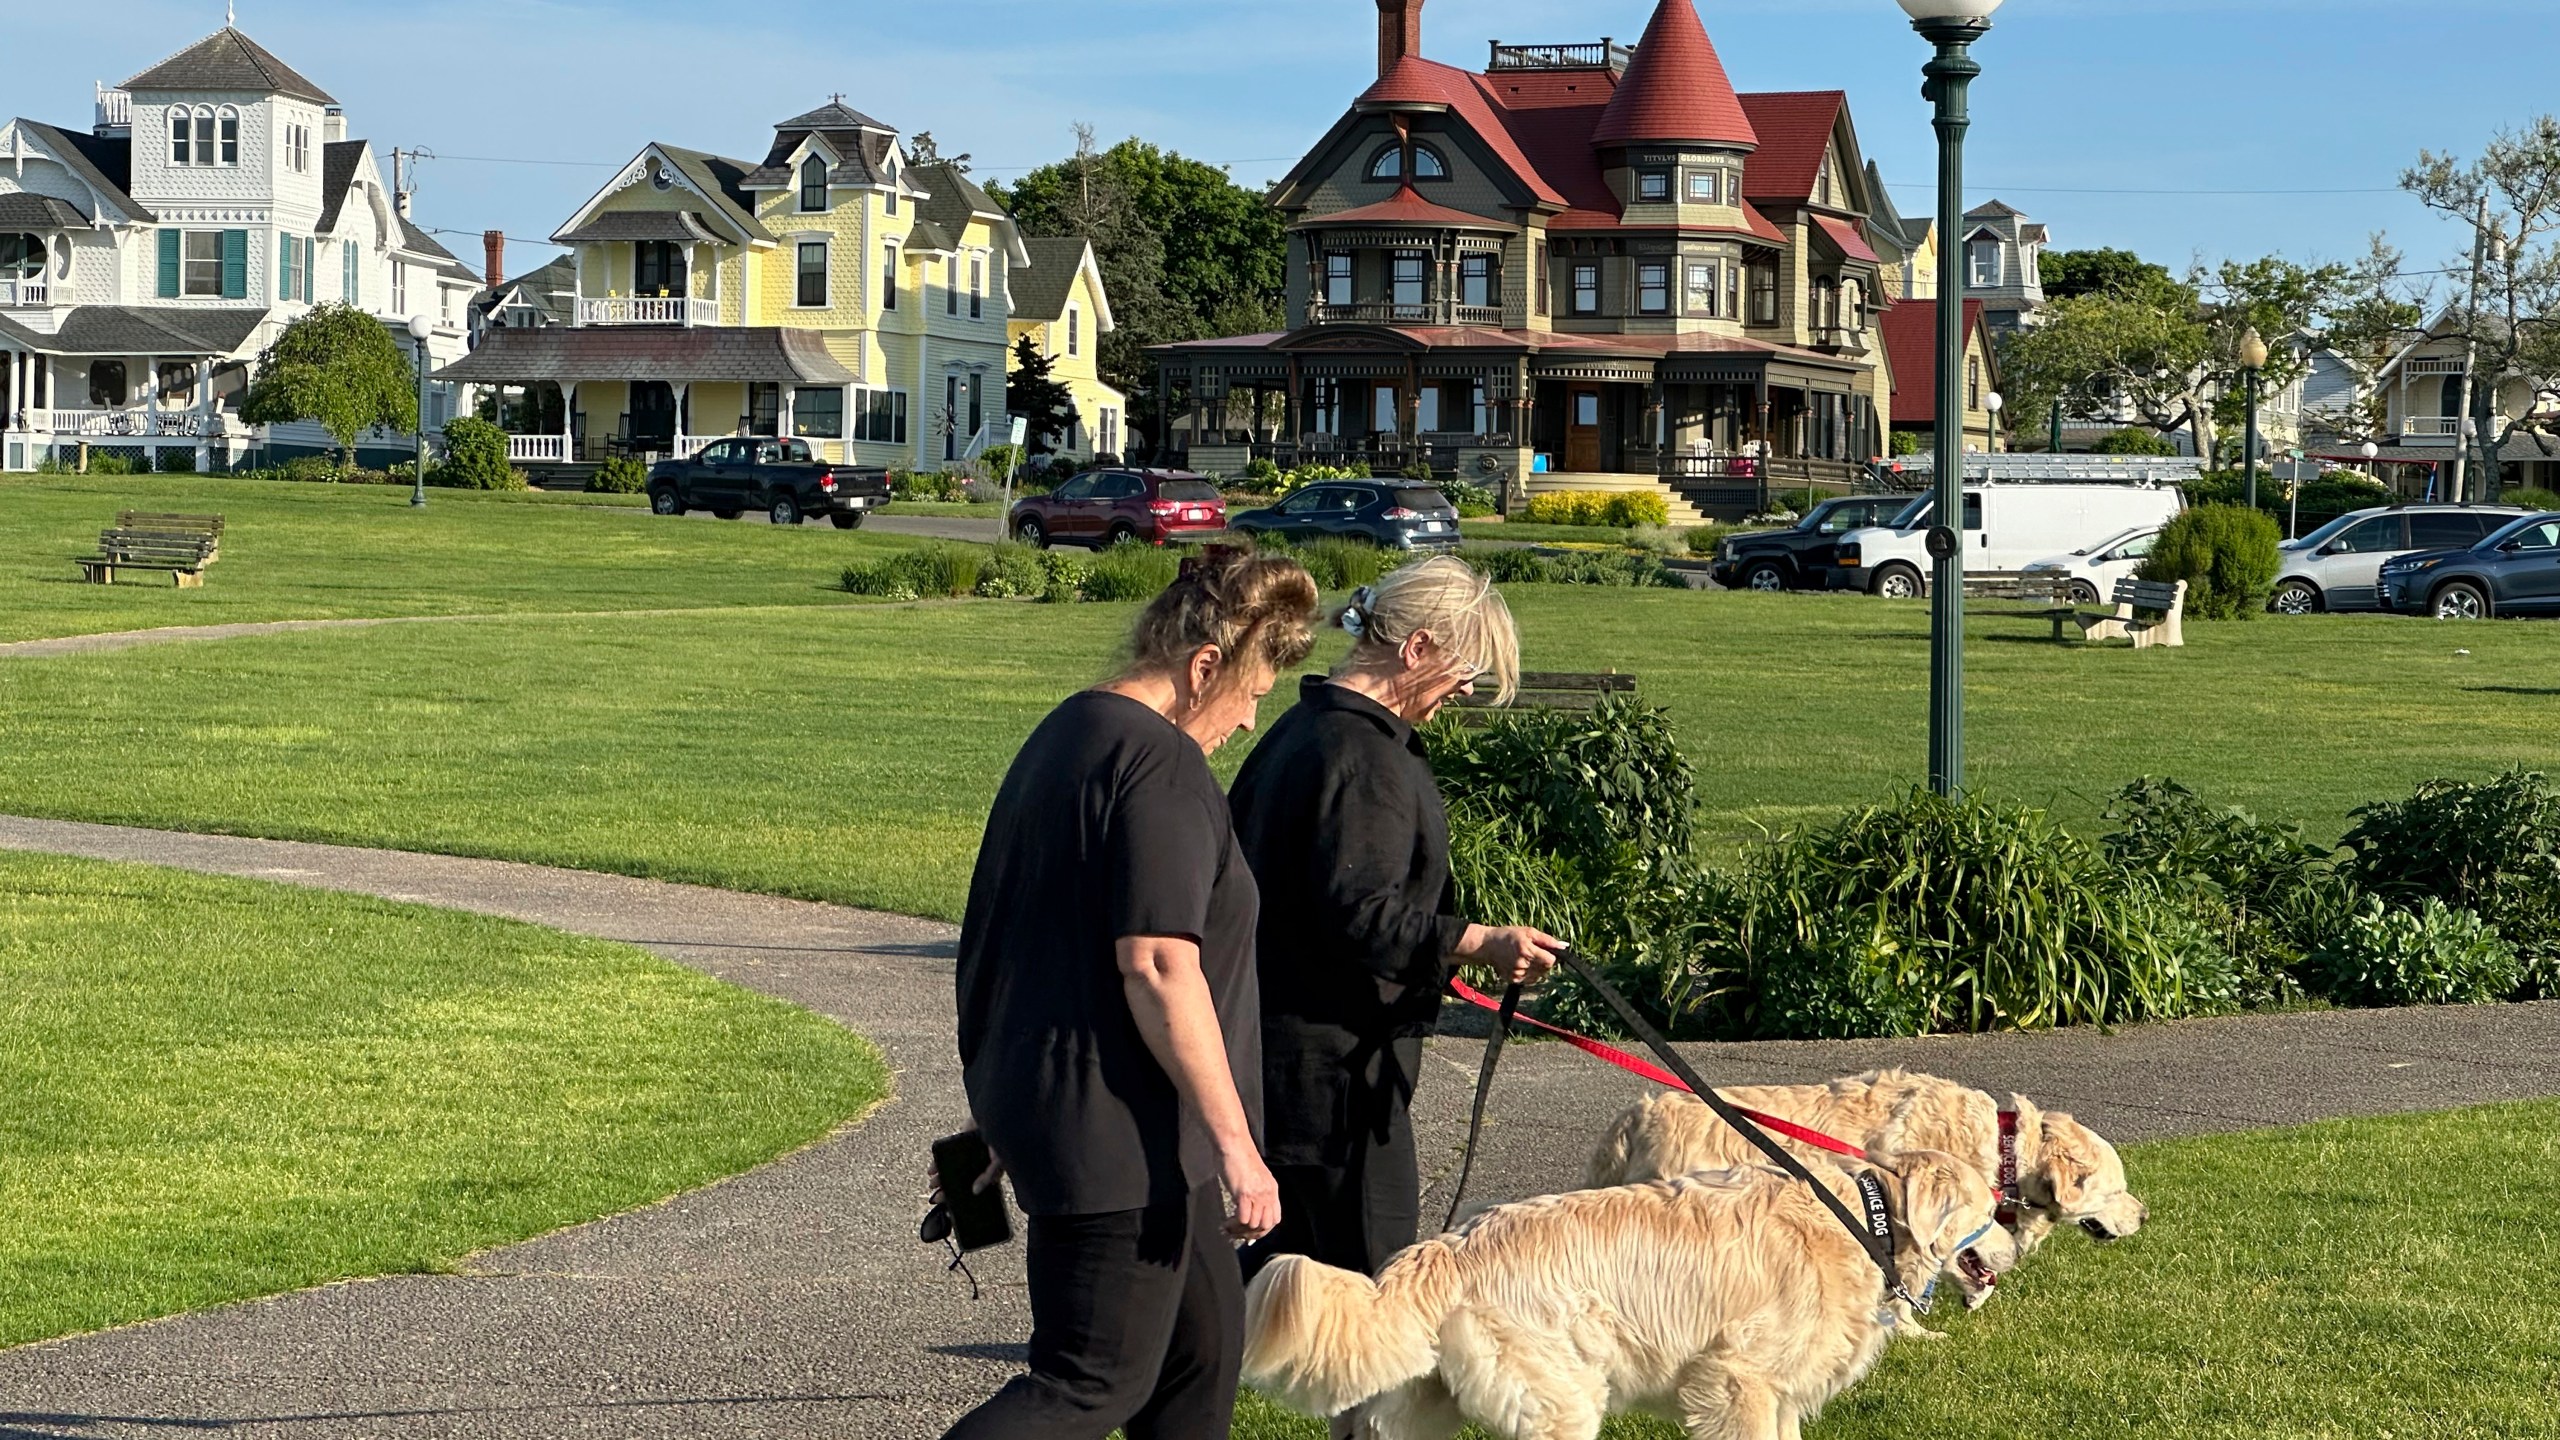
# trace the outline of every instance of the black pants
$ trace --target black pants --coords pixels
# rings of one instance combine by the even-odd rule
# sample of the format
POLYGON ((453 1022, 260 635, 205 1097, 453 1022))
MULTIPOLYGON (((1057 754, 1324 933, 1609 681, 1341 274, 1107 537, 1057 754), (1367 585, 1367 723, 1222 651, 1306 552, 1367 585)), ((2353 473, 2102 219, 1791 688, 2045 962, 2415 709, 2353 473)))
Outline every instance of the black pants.
MULTIPOLYGON (((1330 1164, 1274 1164, 1282 1209, 1280 1225, 1244 1253, 1244 1269, 1248 1279, 1276 1256, 1298 1253, 1335 1267, 1373 1275, 1396 1253, 1417 1241, 1419 1228, 1419 1170, 1409 1111, 1412 1076, 1418 1068, 1423 1043, 1417 1038, 1396 1041, 1339 1100, 1340 1127, 1320 1150, 1330 1164)), ((1266 1105, 1290 1103, 1267 1088, 1266 1105)))
POLYGON ((948 1430, 944 1440, 1099 1440, 1122 1428, 1130 1440, 1226 1440, 1232 1423, 1244 1337, 1242 1284, 1235 1251, 1225 1236, 1221 1190, 1213 1181, 1187 1199, 1138 1210, 1089 1215, 1029 1217, 1025 1254, 1033 1319, 1029 1369, 948 1430))

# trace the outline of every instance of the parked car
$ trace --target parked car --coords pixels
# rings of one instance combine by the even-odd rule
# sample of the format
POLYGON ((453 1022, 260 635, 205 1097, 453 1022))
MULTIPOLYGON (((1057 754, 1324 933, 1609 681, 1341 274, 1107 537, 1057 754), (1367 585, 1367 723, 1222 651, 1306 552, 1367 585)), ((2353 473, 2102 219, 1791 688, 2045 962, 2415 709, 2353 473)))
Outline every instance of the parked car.
POLYGON ((2026 567, 2021 576, 2030 585, 2058 583, 2068 585, 2067 598, 2073 604, 2095 604, 2112 595, 2116 582, 2133 577, 2143 559, 2148 557, 2163 527, 2159 525, 2146 525, 2123 531, 2069 553, 2040 560, 2026 567))
MULTIPOLYGON (((1964 573, 1970 578, 2020 574, 2030 563, 2136 527, 2164 525, 2183 508, 2182 492, 2174 484, 2026 482, 1969 486, 1964 493, 1961 538, 1964 573)), ((1914 598, 1925 594, 1933 563, 1926 548, 1929 531, 1935 524, 1933 497, 1924 497, 1886 526, 1848 532, 1836 542, 1833 565, 1826 578, 1831 589, 1854 588, 1889 598, 1914 598)))
POLYGON ((647 484, 652 510, 662 516, 679 516, 690 510, 708 510, 721 519, 735 519, 749 509, 763 509, 775 525, 796 526, 811 516, 826 515, 838 529, 858 529, 870 511, 886 503, 891 493, 886 471, 828 464, 818 458, 806 440, 789 437, 736 437, 715 441, 689 458, 660 460, 650 468, 647 484))
POLYGON ((1766 591, 1824 587, 1837 538, 1850 531, 1887 525, 1916 502, 1911 494, 1849 495, 1821 501, 1788 528, 1735 534, 1718 543, 1709 577, 1723 587, 1766 591))
POLYGON ((1384 548, 1405 550, 1449 548, 1460 543, 1459 517, 1455 507, 1437 487, 1393 480, 1324 482, 1304 486, 1274 506, 1236 515, 1231 528, 1242 534, 1300 540, 1330 536, 1365 540, 1384 548))
POLYGON ((2560 512, 2528 513, 2466 548, 2406 554, 2384 561, 2379 574, 2380 604, 2385 609, 2446 619, 2483 619, 2503 615, 2560 615, 2560 512))
POLYGON ((1079 474, 1045 495, 1027 496, 1016 504, 1008 518, 1011 533, 1024 542, 1044 548, 1061 542, 1099 548, 1132 540, 1154 546, 1206 538, 1227 529, 1226 502, 1213 482, 1187 471, 1112 469, 1079 474))
POLYGON ((2442 504, 2407 504, 2363 509, 2338 518, 2281 547, 2282 560, 2269 608, 2277 613, 2299 615, 2328 611, 2359 611, 2385 608, 2376 586, 2387 559, 2400 554, 2465 549, 2529 512, 2519 507, 2442 504))

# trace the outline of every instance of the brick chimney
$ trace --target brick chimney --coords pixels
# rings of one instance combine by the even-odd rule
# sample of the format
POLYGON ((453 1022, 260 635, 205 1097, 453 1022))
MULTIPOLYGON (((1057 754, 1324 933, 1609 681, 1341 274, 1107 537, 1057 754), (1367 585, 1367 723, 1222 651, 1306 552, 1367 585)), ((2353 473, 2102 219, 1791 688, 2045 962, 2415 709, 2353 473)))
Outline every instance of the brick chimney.
POLYGON ((1379 73, 1382 78, 1407 56, 1418 55, 1421 47, 1421 15, 1426 0, 1377 0, 1379 12, 1379 73))
POLYGON ((505 236, 501 230, 486 230, 483 234, 486 282, 489 288, 494 289, 503 284, 503 270, 505 243, 505 236))

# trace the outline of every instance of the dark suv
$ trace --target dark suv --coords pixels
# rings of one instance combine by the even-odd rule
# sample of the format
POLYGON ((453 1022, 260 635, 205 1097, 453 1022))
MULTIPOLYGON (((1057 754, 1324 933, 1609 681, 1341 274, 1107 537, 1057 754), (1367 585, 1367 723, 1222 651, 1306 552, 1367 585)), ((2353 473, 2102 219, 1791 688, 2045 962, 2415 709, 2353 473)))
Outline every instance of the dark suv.
POLYGON ((1322 482, 1302 487, 1275 506, 1238 515, 1232 524, 1237 533, 1301 540, 1330 536, 1365 540, 1380 547, 1407 550, 1457 547, 1461 539, 1457 509, 1437 487, 1390 480, 1322 482))
POLYGON ((675 516, 699 508, 725 519, 735 519, 749 509, 763 509, 775 525, 797 526, 806 518, 825 514, 838 529, 858 528, 869 511, 886 503, 890 492, 886 471, 831 465, 819 459, 806 440, 788 437, 733 437, 713 442, 689 458, 662 460, 651 467, 646 485, 652 508, 658 515, 675 516))
POLYGON ((1058 542, 1088 545, 1098 549, 1129 540, 1156 546, 1214 536, 1227 528, 1225 500, 1214 484, 1201 476, 1180 470, 1114 470, 1081 473, 1046 495, 1027 496, 1016 504, 1009 518, 1011 532, 1022 541, 1045 548, 1058 542))
POLYGON ((2500 615, 2560 615, 2560 511, 2522 517, 2466 549, 2411 553, 2384 561, 2378 586, 2383 609, 2446 619, 2482 619, 2500 615))
POLYGON ((1906 494, 1846 496, 1822 501, 1786 529, 1751 532, 1727 537, 1719 543, 1710 572, 1711 579, 1724 587, 1768 591, 1825 587, 1837 537, 1852 530, 1889 525, 1915 498, 1906 494))

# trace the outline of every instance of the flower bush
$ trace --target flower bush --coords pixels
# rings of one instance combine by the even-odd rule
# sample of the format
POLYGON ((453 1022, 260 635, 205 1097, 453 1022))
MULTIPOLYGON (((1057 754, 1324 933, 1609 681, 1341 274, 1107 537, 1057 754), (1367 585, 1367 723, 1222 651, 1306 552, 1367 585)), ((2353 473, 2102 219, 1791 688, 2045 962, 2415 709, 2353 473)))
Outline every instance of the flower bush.
POLYGON ((1639 525, 1665 525, 1669 518, 1668 501, 1659 491, 1553 491, 1530 497, 1524 517, 1530 523, 1575 526, 1600 526, 1627 528, 1639 525))

